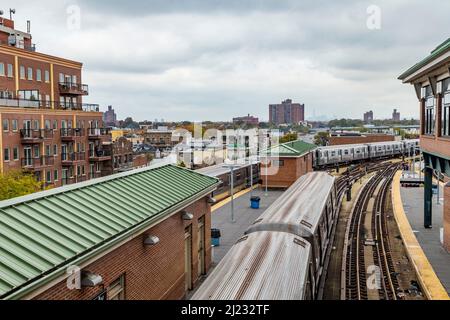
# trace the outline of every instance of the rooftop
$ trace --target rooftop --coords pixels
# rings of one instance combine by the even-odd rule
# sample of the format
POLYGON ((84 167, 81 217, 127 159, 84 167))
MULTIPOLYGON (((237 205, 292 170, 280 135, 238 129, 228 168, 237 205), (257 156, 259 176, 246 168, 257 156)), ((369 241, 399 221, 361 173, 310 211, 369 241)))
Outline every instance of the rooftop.
POLYGON ((70 186, 55 189, 0 202, 0 299, 13 299, 22 297, 33 290, 64 275, 69 265, 79 265, 137 234, 182 209, 192 202, 211 192, 217 187, 218 180, 189 170, 171 165, 139 169, 70 186))
POLYGON ((287 156, 293 156, 295 157, 303 155, 317 148, 317 146, 313 144, 307 143, 301 140, 298 140, 280 144, 272 147, 267 150, 262 152, 262 153, 270 155, 287 156))
POLYGON ((450 38, 449 38, 439 45, 426 57, 419 62, 414 65, 403 73, 398 77, 399 80, 403 80, 414 73, 427 64, 443 54, 448 51, 449 51, 450 47, 450 38))

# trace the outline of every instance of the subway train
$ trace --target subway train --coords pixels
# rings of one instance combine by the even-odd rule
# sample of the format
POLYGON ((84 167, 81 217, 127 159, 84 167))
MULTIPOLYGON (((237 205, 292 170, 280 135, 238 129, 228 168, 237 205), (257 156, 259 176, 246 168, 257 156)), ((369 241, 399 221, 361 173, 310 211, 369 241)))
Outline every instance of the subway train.
MULTIPOLYGON (((213 192, 213 196, 216 201, 219 201, 226 197, 230 196, 231 184, 231 173, 230 169, 223 164, 219 164, 195 170, 197 172, 214 177, 218 178, 221 182, 217 189, 213 192)), ((253 184, 258 184, 261 178, 260 175, 260 163, 255 161, 256 162, 252 164, 253 168, 251 170, 250 164, 246 164, 238 165, 234 168, 233 173, 234 171, 233 181, 234 191, 238 191, 245 188, 249 187, 251 183, 251 172, 253 175, 253 184)))
POLYGON ((195 300, 308 300, 317 299, 324 280, 332 245, 338 213, 339 202, 335 178, 324 172, 312 172, 301 177, 285 192, 253 223, 219 263, 192 297, 195 300))
POLYGON ((320 147, 315 150, 313 154, 314 167, 318 169, 329 166, 334 166, 338 164, 347 164, 355 162, 378 159, 389 158, 389 157, 413 154, 415 149, 417 153, 419 145, 419 139, 411 139, 413 140, 394 141, 373 143, 341 145, 320 147))

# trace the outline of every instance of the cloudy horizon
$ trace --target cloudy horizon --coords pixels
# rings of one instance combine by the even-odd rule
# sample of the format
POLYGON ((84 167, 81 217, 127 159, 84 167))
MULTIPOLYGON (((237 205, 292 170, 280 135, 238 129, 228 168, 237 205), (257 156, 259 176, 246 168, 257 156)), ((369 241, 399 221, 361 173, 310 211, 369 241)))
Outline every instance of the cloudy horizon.
POLYGON ((448 38, 450 23, 446 16, 450 9, 449 1, 347 1, 343 3, 319 0, 314 1, 200 0, 172 1, 165 0, 143 1, 68 1, 44 0, 33 3, 17 0, 3 4, 6 18, 10 7, 16 9, 15 20, 17 29, 26 31, 26 21, 31 19, 31 30, 37 51, 83 62, 83 82, 90 86, 90 95, 83 101, 100 104, 103 111, 112 104, 120 119, 130 116, 137 120, 164 119, 168 121, 188 120, 193 121, 230 121, 233 117, 251 114, 268 121, 268 105, 289 98, 306 105, 306 118, 362 118, 364 111, 373 110, 375 118, 390 118, 393 108, 399 109, 402 118, 418 118, 418 104, 412 87, 397 80, 398 75, 427 55, 438 45, 448 38), (367 7, 377 5, 381 11, 380 29, 369 29, 367 7), (79 29, 75 23, 73 7, 80 10, 79 29), (434 28, 426 27, 431 20, 434 28))

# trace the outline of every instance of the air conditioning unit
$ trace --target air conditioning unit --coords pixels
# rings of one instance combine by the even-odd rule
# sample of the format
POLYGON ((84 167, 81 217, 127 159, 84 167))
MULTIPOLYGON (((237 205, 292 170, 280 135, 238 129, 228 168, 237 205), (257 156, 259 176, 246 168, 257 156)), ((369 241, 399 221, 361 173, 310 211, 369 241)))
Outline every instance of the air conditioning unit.
POLYGON ((8 40, 8 44, 12 46, 16 46, 17 42, 17 39, 15 35, 9 35, 8 40))

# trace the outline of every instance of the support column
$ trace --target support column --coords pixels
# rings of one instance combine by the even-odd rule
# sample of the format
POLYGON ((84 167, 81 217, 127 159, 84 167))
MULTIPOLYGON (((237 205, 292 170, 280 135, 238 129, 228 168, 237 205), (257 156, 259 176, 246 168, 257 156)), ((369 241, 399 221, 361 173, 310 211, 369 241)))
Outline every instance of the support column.
POLYGON ((431 228, 432 226, 432 183, 433 171, 430 167, 425 167, 424 174, 424 227, 427 228, 431 228))
POLYGON ((443 213, 444 231, 443 242, 444 248, 448 251, 446 252, 450 252, 450 182, 445 185, 444 190, 444 209, 443 213))

